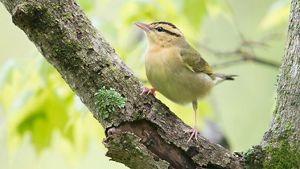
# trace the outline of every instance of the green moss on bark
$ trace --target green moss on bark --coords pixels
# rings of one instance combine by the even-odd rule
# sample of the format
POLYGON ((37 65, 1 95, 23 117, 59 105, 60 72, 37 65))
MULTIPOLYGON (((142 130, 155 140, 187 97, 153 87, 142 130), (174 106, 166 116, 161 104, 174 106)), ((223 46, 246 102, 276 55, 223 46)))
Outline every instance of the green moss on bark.
MULTIPOLYGON (((283 131, 276 133, 276 138, 272 138, 268 145, 264 146, 266 147, 256 146, 252 147, 252 149, 248 150, 244 155, 246 165, 245 169, 298 169, 300 166, 300 152, 299 148, 300 146, 300 142, 297 143, 297 139, 293 138, 293 135, 295 133, 295 129, 293 125, 289 122, 285 124, 283 131), (290 140, 294 142, 290 142, 290 140)), ((276 116, 279 118, 281 116, 276 116)))
POLYGON ((287 140, 283 140, 279 143, 276 143, 276 147, 273 147, 273 145, 268 145, 270 146, 266 147, 266 152, 268 155, 268 157, 267 155, 263 164, 263 168, 266 169, 298 169, 300 166, 300 151, 291 146, 287 140))
POLYGON ((246 152, 244 153, 244 157, 246 165, 245 168, 248 169, 256 169, 261 168, 263 167, 262 160, 264 159, 265 153, 262 149, 263 148, 259 145, 255 146, 254 146, 246 152))
POLYGON ((47 13, 47 9, 38 3, 34 5, 25 2, 17 7, 14 12, 13 19, 14 24, 18 25, 19 27, 23 29, 34 28, 35 31, 46 30, 53 22, 52 16, 47 13))
POLYGON ((296 139, 298 138, 293 138, 293 137, 296 132, 294 126, 289 122, 287 123, 286 123, 283 131, 279 133, 276 134, 277 138, 270 142, 264 149, 266 155, 263 162, 263 168, 266 169, 298 169, 300 166, 300 149, 299 151, 300 144, 299 140, 296 139), (291 140, 292 142, 288 141, 291 140))
MULTIPOLYGON (((74 55, 74 53, 76 53, 80 48, 77 43, 78 42, 74 41, 68 40, 61 44, 54 45, 53 50, 55 53, 57 57, 63 57, 67 55, 74 55)), ((60 38, 63 36, 59 35, 55 35, 52 37, 56 38, 60 38)))

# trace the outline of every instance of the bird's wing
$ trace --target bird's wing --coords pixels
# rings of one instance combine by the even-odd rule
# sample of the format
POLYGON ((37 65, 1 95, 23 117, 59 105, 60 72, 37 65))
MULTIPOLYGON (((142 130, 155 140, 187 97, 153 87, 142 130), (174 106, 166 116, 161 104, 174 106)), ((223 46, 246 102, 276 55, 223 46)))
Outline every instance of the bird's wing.
POLYGON ((210 75, 213 73, 212 69, 209 65, 201 56, 198 51, 197 51, 191 47, 187 48, 184 48, 180 49, 180 54, 182 59, 184 63, 187 67, 189 69, 192 71, 199 73, 201 72, 210 75))

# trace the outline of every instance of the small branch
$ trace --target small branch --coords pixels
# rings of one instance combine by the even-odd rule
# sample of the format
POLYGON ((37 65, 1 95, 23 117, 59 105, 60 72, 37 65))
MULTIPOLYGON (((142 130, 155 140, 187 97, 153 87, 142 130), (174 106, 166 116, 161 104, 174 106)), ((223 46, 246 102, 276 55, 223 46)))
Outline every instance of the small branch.
POLYGON ((276 62, 268 61, 261 58, 256 57, 252 59, 253 62, 254 60, 254 62, 262 64, 268 66, 276 68, 279 68, 280 66, 280 64, 276 62))
POLYGON ((225 51, 218 51, 214 49, 212 49, 203 44, 199 44, 200 48, 202 48, 206 50, 216 56, 221 57, 240 57, 237 59, 232 60, 224 63, 212 65, 212 67, 217 68, 222 68, 235 65, 235 64, 240 63, 247 61, 252 61, 260 64, 278 69, 280 65, 279 63, 274 62, 265 60, 265 59, 260 58, 255 54, 254 49, 256 47, 266 47, 268 46, 266 42, 267 40, 276 36, 278 34, 267 34, 269 35, 263 37, 258 41, 247 40, 243 34, 238 28, 238 24, 235 17, 234 12, 234 11, 228 0, 224 0, 232 16, 232 19, 233 23, 237 29, 241 42, 239 46, 235 50, 231 51, 223 52, 225 51))
POLYGON ((229 67, 230 66, 238 64, 236 63, 240 63, 244 62, 244 59, 238 58, 239 59, 229 61, 219 64, 213 64, 212 67, 216 69, 221 68, 229 67))
POLYGON ((237 57, 239 58, 229 61, 219 64, 212 65, 212 67, 217 68, 222 68, 227 67, 240 63, 247 61, 251 61, 267 66, 275 68, 279 68, 280 64, 275 62, 265 60, 255 55, 255 53, 253 49, 253 45, 263 45, 265 46, 263 42, 257 43, 253 41, 246 41, 248 42, 243 42, 241 46, 236 49, 232 51, 224 52, 215 50, 208 47, 204 45, 200 45, 200 47, 208 51, 214 55, 218 57, 237 57), (250 52, 248 51, 246 50, 250 50, 250 52))
POLYGON ((234 56, 240 54, 241 52, 238 47, 236 50, 230 51, 220 51, 210 48, 209 47, 205 45, 200 43, 198 46, 203 49, 211 53, 216 56, 221 57, 234 56))

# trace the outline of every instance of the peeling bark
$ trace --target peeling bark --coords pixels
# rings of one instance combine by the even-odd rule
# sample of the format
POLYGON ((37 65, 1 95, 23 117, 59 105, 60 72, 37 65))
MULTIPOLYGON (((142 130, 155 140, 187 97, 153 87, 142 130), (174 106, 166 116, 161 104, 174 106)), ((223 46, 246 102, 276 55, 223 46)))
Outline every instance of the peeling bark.
MULTIPOLYGON (((47 60, 55 67, 72 90, 77 94, 99 122, 106 129, 107 139, 103 142, 108 149, 107 156, 132 168, 215 168, 220 169, 225 168, 236 169, 243 168, 244 164, 241 157, 230 152, 226 149, 199 136, 197 141, 187 144, 188 135, 183 132, 189 129, 180 119, 158 100, 151 96, 140 96, 142 84, 122 62, 113 49, 95 29, 76 3, 72 0, 0 0, 11 14, 13 22, 26 33, 28 37, 36 46, 47 60), (97 100, 96 94, 100 88, 104 90, 111 88, 120 94, 107 100, 110 105, 99 110, 96 104, 97 100), (126 98, 125 107, 117 105, 118 97, 126 98), (113 109, 108 111, 103 110, 106 108, 113 109)), ((278 132, 288 129, 287 137, 292 146, 298 146, 295 140, 299 139, 299 94, 299 79, 299 43, 298 25, 293 25, 293 21, 299 23, 298 1, 294 0, 293 4, 294 8, 291 21, 289 45, 282 68, 282 73, 279 79, 278 94, 278 104, 275 119, 271 128, 264 138, 262 151, 255 151, 265 155, 258 160, 271 159, 274 155, 273 149, 279 138, 278 132), (272 145, 272 151, 266 152, 268 145, 272 145), (292 80, 291 76, 295 76, 296 80, 292 80)), ((254 166, 251 162, 251 157, 246 166, 254 166)))

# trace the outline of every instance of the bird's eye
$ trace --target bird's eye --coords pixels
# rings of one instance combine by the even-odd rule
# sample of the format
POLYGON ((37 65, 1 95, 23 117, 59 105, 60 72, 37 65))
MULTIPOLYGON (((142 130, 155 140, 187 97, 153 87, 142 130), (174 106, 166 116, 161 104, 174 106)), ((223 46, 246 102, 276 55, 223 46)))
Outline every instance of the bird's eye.
POLYGON ((161 27, 156 27, 158 28, 154 28, 159 32, 162 32, 163 30, 163 28, 161 27))

